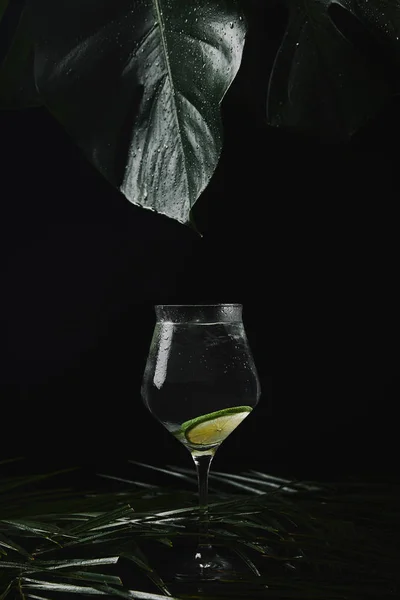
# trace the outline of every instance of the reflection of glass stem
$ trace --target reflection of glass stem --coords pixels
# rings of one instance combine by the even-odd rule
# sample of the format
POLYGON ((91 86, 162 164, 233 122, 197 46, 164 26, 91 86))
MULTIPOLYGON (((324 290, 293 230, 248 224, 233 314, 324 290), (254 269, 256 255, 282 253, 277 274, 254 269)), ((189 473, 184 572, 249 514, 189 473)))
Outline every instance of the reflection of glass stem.
POLYGON ((212 548, 208 538, 209 515, 208 512, 208 479, 210 467, 214 454, 205 454, 203 455, 193 455, 193 458, 196 468, 198 480, 199 500, 199 507, 200 511, 199 520, 199 538, 196 559, 202 559, 201 552, 212 548))

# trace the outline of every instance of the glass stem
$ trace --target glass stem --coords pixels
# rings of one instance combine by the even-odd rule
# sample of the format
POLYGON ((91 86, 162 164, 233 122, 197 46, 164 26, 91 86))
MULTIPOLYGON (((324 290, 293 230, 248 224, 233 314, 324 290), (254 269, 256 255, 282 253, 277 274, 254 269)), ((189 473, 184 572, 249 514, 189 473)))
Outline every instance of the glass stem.
POLYGON ((214 454, 207 454, 205 455, 200 455, 192 456, 196 467, 198 482, 200 515, 199 520, 199 542, 198 544, 199 548, 209 548, 211 547, 208 540, 208 528, 209 524, 208 503, 208 480, 210 467, 214 454))

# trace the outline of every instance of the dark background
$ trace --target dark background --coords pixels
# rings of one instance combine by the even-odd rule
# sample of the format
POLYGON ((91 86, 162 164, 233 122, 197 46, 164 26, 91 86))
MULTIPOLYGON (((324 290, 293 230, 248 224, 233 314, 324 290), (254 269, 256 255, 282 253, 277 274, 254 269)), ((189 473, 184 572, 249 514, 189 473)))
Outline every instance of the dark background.
POLYGON ((399 399, 398 356, 394 325, 397 302, 398 257, 397 180, 400 106, 395 99, 348 144, 334 144, 269 128, 264 124, 267 78, 285 20, 280 14, 273 26, 260 20, 251 25, 241 71, 223 102, 225 141, 222 157, 211 183, 194 208, 194 217, 203 239, 189 228, 130 204, 91 167, 55 120, 43 109, 0 113, 1 177, 0 181, 1 305, 1 457, 25 455, 32 471, 77 464, 96 470, 108 466, 109 472, 130 458, 162 466, 170 463, 190 466, 190 456, 147 412, 140 399, 140 384, 155 320, 154 303, 241 302, 244 306, 244 321, 260 377, 263 393, 256 413, 224 443, 215 460, 215 468, 237 471, 253 468, 284 475, 323 479, 362 475, 380 479, 397 478, 395 416, 399 399))

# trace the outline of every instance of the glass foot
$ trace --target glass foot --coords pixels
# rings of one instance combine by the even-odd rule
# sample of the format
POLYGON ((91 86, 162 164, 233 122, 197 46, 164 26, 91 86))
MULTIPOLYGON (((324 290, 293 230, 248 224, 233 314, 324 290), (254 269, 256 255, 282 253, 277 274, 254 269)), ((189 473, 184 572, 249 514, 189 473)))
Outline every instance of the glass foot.
POLYGON ((199 546, 193 555, 176 568, 175 580, 180 581, 194 581, 198 582, 203 580, 212 581, 229 578, 230 579, 237 575, 237 571, 232 563, 226 556, 221 555, 216 549, 211 546, 199 546))

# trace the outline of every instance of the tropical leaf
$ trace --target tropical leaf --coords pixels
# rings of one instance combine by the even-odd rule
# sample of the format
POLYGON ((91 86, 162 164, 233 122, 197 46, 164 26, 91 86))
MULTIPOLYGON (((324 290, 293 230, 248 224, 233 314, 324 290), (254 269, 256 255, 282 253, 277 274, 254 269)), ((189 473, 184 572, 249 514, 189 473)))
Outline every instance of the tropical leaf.
POLYGON ((19 529, 33 535, 62 535, 68 537, 75 537, 64 531, 58 527, 48 523, 44 524, 39 522, 29 521, 31 520, 20 520, 4 520, 0 521, 0 524, 5 525, 11 528, 19 529))
POLYGON ((32 36, 31 22, 25 9, 25 0, 21 2, 9 2, 9 0, 0 0, 0 23, 4 13, 6 21, 4 27, 7 33, 7 43, 4 42, 5 32, 2 43, 5 48, 0 48, 0 109, 17 109, 41 105, 40 98, 36 88, 34 74, 34 42, 32 36))
MULTIPOLYGON (((110 586, 100 585, 94 587, 86 586, 81 586, 62 583, 58 583, 46 582, 34 579, 24 578, 22 582, 22 587, 29 589, 63 592, 70 594, 91 595, 101 595, 121 597, 129 599, 148 600, 165 600, 165 595, 156 594, 138 591, 139 590, 129 590, 125 591, 116 589, 110 586)), ((170 596, 171 600, 179 600, 173 598, 170 596)))
POLYGON ((11 590, 13 583, 14 583, 12 579, 6 586, 2 592, 0 588, 0 600, 5 600, 11 590))
POLYGON ((156 467, 152 465, 148 465, 137 461, 128 461, 132 464, 139 466, 172 476, 183 480, 187 482, 194 483, 197 487, 197 480, 196 475, 193 469, 190 471, 186 469, 179 469, 175 470, 171 467, 167 468, 156 467), (189 475, 186 474, 189 473, 189 475))
POLYGON ((121 586, 123 585, 121 579, 117 576, 101 573, 92 572, 86 571, 79 571, 77 570, 70 573, 64 574, 64 577, 74 579, 81 581, 87 581, 104 584, 121 586))
MULTIPOLYGON (((354 13, 354 4, 352 0, 289 0, 289 16, 288 25, 271 74, 267 104, 267 121, 274 126, 294 129, 333 139, 347 139, 389 101, 393 89, 382 71, 369 61, 367 56, 347 39, 332 20, 330 11, 331 7, 339 7, 351 17, 354 13)), ((376 6, 376 12, 381 11, 382 0, 371 0, 367 5, 376 6)), ((365 7, 367 2, 359 2, 365 7)))
POLYGON ((125 552, 121 553, 121 557, 129 560, 133 562, 137 565, 144 570, 148 578, 158 587, 160 591, 169 596, 171 595, 167 587, 162 579, 155 571, 150 565, 148 560, 137 543, 133 542, 134 543, 130 543, 130 549, 134 548, 134 553, 130 552, 125 552))
POLYGON ((123 517, 134 517, 134 512, 129 504, 108 513, 93 516, 91 515, 87 515, 89 518, 83 523, 72 528, 70 531, 75 537, 77 533, 84 534, 93 530, 97 530, 112 523, 115 524, 116 521, 124 523, 123 517))
MULTIPOLYGON (((238 474, 219 473, 216 485, 226 486, 224 482, 242 483, 264 493, 240 489, 240 495, 215 491, 210 502, 210 527, 208 540, 223 554, 229 551, 244 567, 240 580, 202 583, 203 592, 199 594, 196 587, 185 591, 172 578, 167 556, 186 555, 197 538, 198 514, 196 493, 177 488, 144 488, 120 481, 126 490, 108 494, 76 494, 74 512, 69 512, 72 500, 67 492, 64 512, 49 512, 32 518, 4 519, 0 522, 0 534, 6 556, 0 557, 0 600, 23 597, 50 600, 72 594, 114 597, 158 599, 169 595, 179 598, 231 598, 266 598, 266 593, 278 599, 370 600, 396 598, 399 592, 397 531, 400 525, 399 487, 346 482, 331 484, 295 482, 261 473, 250 472, 238 474), (154 589, 140 591, 124 585, 124 560, 154 589), (280 489, 264 486, 268 482, 278 484, 280 489)), ((179 479, 180 483, 192 488, 191 480, 179 479)), ((164 475, 173 474, 177 468, 163 469, 164 475)), ((63 497, 61 491, 56 503, 59 511, 63 497)), ((24 504, 28 507, 31 499, 27 497, 24 504)), ((23 493, 19 511, 23 511, 23 493)), ((140 465, 150 472, 149 465, 140 465)))
POLYGON ((222 143, 220 104, 240 66, 245 34, 245 23, 236 0, 145 0, 134 2, 127 0, 72 0, 55 2, 51 0, 28 0, 29 17, 35 44, 35 83, 43 102, 60 121, 100 172, 132 202, 188 224, 192 207, 209 182, 219 159, 222 143))
POLYGON ((52 591, 90 595, 109 595, 113 588, 106 589, 101 586, 95 587, 65 583, 59 583, 34 579, 23 577, 22 580, 22 588, 32 589, 37 590, 52 591))
POLYGON ((158 487, 156 485, 147 483, 148 482, 135 481, 124 478, 114 476, 105 474, 100 474, 99 472, 99 477, 102 477, 107 479, 129 484, 135 486, 143 487, 151 489, 154 489, 158 487))
MULTIPOLYGON (((0 0, 0 23, 7 9, 9 4, 9 0, 0 0)), ((3 461, 1 461, 0 463, 1 465, 3 461)))
POLYGON ((362 21, 368 25, 371 32, 376 36, 378 42, 385 43, 389 46, 396 57, 398 62, 400 55, 400 0, 378 0, 367 2, 364 0, 354 0, 355 4, 355 13, 362 21))
POLYGON ((0 534, 0 547, 2 547, 9 550, 13 550, 19 553, 28 558, 31 558, 31 556, 27 551, 14 541, 10 540, 5 536, 2 534, 0 534))
POLYGON ((119 556, 108 556, 106 557, 90 559, 71 559, 54 561, 50 561, 36 560, 33 566, 35 570, 37 564, 41 569, 48 570, 53 570, 66 569, 72 567, 80 567, 80 568, 89 566, 110 565, 118 563, 119 556))

